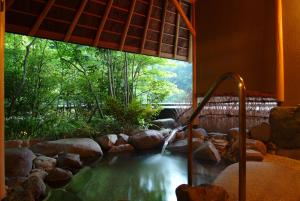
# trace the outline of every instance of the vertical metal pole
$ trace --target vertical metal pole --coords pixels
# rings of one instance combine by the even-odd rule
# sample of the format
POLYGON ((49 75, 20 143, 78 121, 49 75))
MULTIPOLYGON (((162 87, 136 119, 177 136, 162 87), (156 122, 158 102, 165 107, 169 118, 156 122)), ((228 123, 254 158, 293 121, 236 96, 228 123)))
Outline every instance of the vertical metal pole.
POLYGON ((5 177, 4 166, 5 168, 4 161, 4 49, 5 45, 4 45, 5 25, 5 2, 4 0, 0 0, 0 200, 2 200, 5 196, 5 177))
POLYGON ((276 53, 276 93, 277 99, 280 103, 284 101, 284 56, 283 37, 283 24, 282 5, 282 0, 275 0, 275 23, 276 31, 275 29, 276 53))
POLYGON ((239 166, 239 201, 246 201, 246 116, 245 91, 245 85, 240 82, 238 88, 239 86, 239 134, 240 132, 239 143, 240 157, 239 166))
POLYGON ((192 186, 193 184, 193 156, 192 152, 193 152, 192 144, 192 140, 193 136, 192 129, 193 128, 192 123, 190 123, 188 129, 189 129, 188 142, 188 164, 187 162, 188 168, 187 166, 188 170, 188 185, 192 186))
MULTIPOLYGON (((197 73, 196 46, 196 34, 192 35, 192 56, 193 76, 193 85, 192 100, 192 104, 194 111, 197 107, 197 73)), ((188 185, 192 186, 193 184, 193 148, 192 146, 193 134, 192 130, 193 126, 193 122, 190 122, 189 126, 188 145, 188 185)), ((192 26, 195 27, 195 18, 196 20, 195 13, 195 4, 192 4, 191 8, 192 10, 192 26)))

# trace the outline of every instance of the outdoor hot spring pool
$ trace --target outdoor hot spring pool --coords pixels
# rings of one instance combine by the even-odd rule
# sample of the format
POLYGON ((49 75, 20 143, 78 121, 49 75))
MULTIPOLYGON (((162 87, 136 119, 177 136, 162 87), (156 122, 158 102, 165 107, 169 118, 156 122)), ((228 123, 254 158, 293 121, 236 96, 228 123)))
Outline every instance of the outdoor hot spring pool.
MULTIPOLYGON (((70 183, 63 188, 56 189, 52 189, 45 201, 128 201, 176 201, 175 189, 181 184, 187 183, 187 164, 185 156, 166 153, 162 155, 159 153, 148 153, 146 154, 137 154, 131 155, 111 156, 103 159, 99 162, 89 167, 84 168, 73 177, 70 183)), ((224 165, 219 165, 195 162, 194 165, 194 182, 198 184, 211 183, 222 169, 224 169, 224 165)))

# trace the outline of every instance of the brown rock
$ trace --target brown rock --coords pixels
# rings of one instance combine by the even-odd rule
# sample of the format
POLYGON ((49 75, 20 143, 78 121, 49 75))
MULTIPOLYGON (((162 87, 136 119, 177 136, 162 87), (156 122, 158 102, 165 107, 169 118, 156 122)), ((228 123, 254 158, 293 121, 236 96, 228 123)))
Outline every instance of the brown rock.
POLYGON ((99 144, 103 150, 109 150, 116 142, 118 138, 119 137, 115 134, 108 134, 110 135, 105 135, 98 138, 96 140, 99 144))
POLYGON ((21 140, 7 140, 9 141, 5 141, 5 146, 6 150, 8 148, 21 148, 22 146, 23 141, 21 140))
POLYGON ((269 142, 271 138, 271 128, 269 124, 267 123, 263 123, 254 127, 250 130, 250 135, 252 139, 258 140, 264 142, 269 142))
POLYGON ((42 179, 43 181, 45 179, 48 174, 47 172, 41 169, 33 169, 30 174, 29 177, 34 176, 36 176, 42 179))
POLYGON ((218 151, 215 147, 210 141, 205 141, 200 147, 195 150, 193 154, 195 158, 199 160, 203 160, 215 162, 219 162, 221 159, 221 157, 218 151))
POLYGON ((35 156, 32 151, 26 148, 8 148, 10 149, 5 149, 5 173, 7 177, 21 177, 28 176, 28 175, 32 168, 32 162, 35 157, 35 156))
POLYGON ((152 149, 160 147, 163 143, 164 142, 164 138, 160 133, 159 131, 155 130, 146 130, 132 136, 130 136, 128 141, 134 148, 139 150, 152 149))
POLYGON ((129 136, 125 134, 123 134, 122 133, 118 135, 118 138, 115 144, 117 147, 117 145, 126 144, 128 143, 129 136))
POLYGON ((185 136, 185 131, 179 131, 181 132, 177 132, 175 136, 175 141, 181 140, 185 139, 186 135, 185 136))
POLYGON ((277 107, 273 108, 270 112, 270 116, 269 120, 271 128, 272 134, 271 141, 273 142, 281 148, 291 149, 294 148, 300 148, 300 108, 299 106, 297 107, 277 107))
MULTIPOLYGON (((185 140, 179 140, 171 144, 167 147, 168 150, 172 152, 184 153, 188 153, 188 143, 187 139, 183 139, 185 140)), ((203 143, 204 141, 202 139, 198 138, 193 138, 193 140, 192 144, 193 150, 195 150, 200 147, 203 143)))
POLYGON ((114 146, 107 152, 111 154, 121 153, 125 153, 132 152, 134 151, 134 147, 132 145, 128 144, 120 144, 122 145, 114 146))
POLYGON ((6 197, 5 201, 35 201, 35 199, 31 192, 24 189, 23 187, 19 186, 14 188, 9 191, 8 190, 7 199, 6 197))
POLYGON ((183 184, 176 188, 176 192, 177 200, 180 201, 230 201, 229 196, 227 192, 221 187, 212 185, 204 185, 193 187, 183 184))
POLYGON ((35 168, 45 170, 47 171, 53 169, 56 165, 57 162, 56 159, 50 157, 44 156, 39 156, 33 161, 34 167, 35 168))
MULTIPOLYGON (((193 137, 194 138, 199 138, 203 140, 208 137, 206 130, 202 128, 194 128, 192 129, 193 137)), ((187 137, 189 134, 189 129, 188 128, 185 132, 187 137)))
POLYGON ((264 157, 261 153, 255 150, 249 149, 247 149, 246 152, 246 160, 249 161, 263 161, 264 157))
POLYGON ((71 179, 73 175, 72 174, 70 171, 59 168, 53 168, 55 169, 50 170, 47 175, 45 180, 47 184, 52 187, 61 187, 67 184, 71 179))
POLYGON ((82 167, 82 163, 80 159, 80 155, 79 154, 63 153, 62 153, 58 155, 57 164, 58 167, 63 168, 69 170, 73 172, 75 172, 82 167))
POLYGON ((300 160, 300 148, 296 149, 281 149, 283 148, 277 150, 277 155, 283 156, 294 159, 299 160, 300 160))
POLYGON ((38 200, 46 195, 46 186, 44 182, 40 177, 36 176, 32 175, 34 176, 30 176, 26 182, 23 185, 27 192, 28 190, 36 200, 38 200))
POLYGON ((248 149, 252 149, 258 151, 262 154, 264 155, 268 152, 267 151, 266 147, 264 143, 258 140, 248 139, 246 141, 246 148, 248 149))

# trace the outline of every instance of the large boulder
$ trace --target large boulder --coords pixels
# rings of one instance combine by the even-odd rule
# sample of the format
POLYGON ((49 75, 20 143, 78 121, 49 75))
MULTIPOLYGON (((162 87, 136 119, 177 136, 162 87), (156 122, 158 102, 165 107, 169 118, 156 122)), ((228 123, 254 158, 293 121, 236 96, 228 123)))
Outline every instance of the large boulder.
POLYGON ((79 154, 81 158, 95 158, 99 157, 103 155, 103 153, 100 146, 93 140, 89 138, 71 138, 69 139, 62 139, 54 141, 48 141, 40 143, 35 144, 30 148, 34 151, 33 152, 42 154, 48 156, 53 156, 63 152, 78 154, 79 154))
POLYGON ((224 188, 218 186, 210 185, 191 186, 184 184, 183 184, 176 188, 176 192, 177 200, 180 201, 229 201, 229 197, 228 193, 224 190, 224 188))
POLYGON ((110 149, 113 145, 114 147, 114 145, 118 139, 118 136, 115 134, 107 134, 109 135, 105 135, 97 138, 96 140, 99 144, 104 151, 105 149, 105 151, 110 149))
POLYGON ((73 175, 72 174, 70 171, 59 168, 54 168, 48 172, 48 174, 45 179, 46 183, 50 185, 48 186, 55 187, 60 187, 66 185, 71 179, 73 175))
POLYGON ((269 119, 271 127, 272 135, 271 140, 281 148, 300 148, 300 108, 299 106, 297 107, 277 107, 272 109, 270 113, 270 117, 269 119))
POLYGON ((153 121, 152 124, 154 124, 156 127, 161 128, 168 128, 172 129, 176 128, 177 125, 174 119, 170 118, 165 118, 167 119, 158 119, 153 121))
MULTIPOLYGON (((285 160, 279 163, 275 162, 247 162, 246 175, 247 182, 246 183, 246 190, 247 188, 246 199, 248 201, 299 201, 300 195, 300 179, 299 162, 298 165, 298 170, 296 170, 296 162, 291 166, 285 164, 290 160, 285 160)), ((238 200, 238 180, 239 164, 235 162, 235 164, 228 166, 224 171, 220 173, 216 179, 213 184, 223 187, 228 193, 231 199, 238 200)))
POLYGON ((49 157, 41 155, 34 159, 34 168, 46 170, 47 171, 53 169, 56 165, 56 161, 57 163, 56 159, 49 157))
POLYGON ((259 140, 263 142, 269 142, 271 138, 271 128, 269 124, 264 122, 259 125, 253 127, 250 131, 250 135, 252 139, 259 140))
POLYGON ((36 156, 34 155, 32 151, 26 148, 8 148, 10 149, 5 149, 5 175, 8 177, 23 177, 28 176, 32 168, 33 161, 36 156))
POLYGON ((160 133, 159 131, 155 130, 146 130, 134 135, 129 137, 129 138, 128 142, 135 148, 139 150, 152 149, 160 147, 163 143, 164 142, 164 138, 160 133))
POLYGON ((218 151, 214 145, 214 144, 209 141, 205 141, 200 147, 195 150, 193 154, 196 159, 200 160, 216 162, 216 163, 220 162, 221 158, 221 157, 218 151))
MULTIPOLYGON (((168 150, 172 152, 184 153, 188 153, 188 143, 187 139, 183 139, 185 140, 179 140, 171 144, 167 147, 168 150)), ((193 151, 195 150, 202 145, 204 141, 202 139, 198 138, 193 138, 192 144, 193 150, 193 151)))

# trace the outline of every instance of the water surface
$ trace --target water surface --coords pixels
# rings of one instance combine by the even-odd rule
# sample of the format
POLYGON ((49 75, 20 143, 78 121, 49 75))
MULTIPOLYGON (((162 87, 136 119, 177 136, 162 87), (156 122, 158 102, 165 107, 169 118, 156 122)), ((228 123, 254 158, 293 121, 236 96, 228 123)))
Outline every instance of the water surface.
MULTIPOLYGON (((176 201, 175 189, 181 184, 187 184, 187 176, 186 157, 179 155, 171 155, 170 153, 162 154, 153 154, 126 155, 109 157, 96 164, 91 168, 85 168, 75 175, 72 180, 65 188, 52 191, 50 196, 45 200, 50 201, 70 201, 123 201, 127 200, 134 201, 176 201)), ((203 165, 203 163, 195 163, 195 170, 194 175, 196 184, 209 183, 213 181, 222 168, 214 165, 203 165)))

